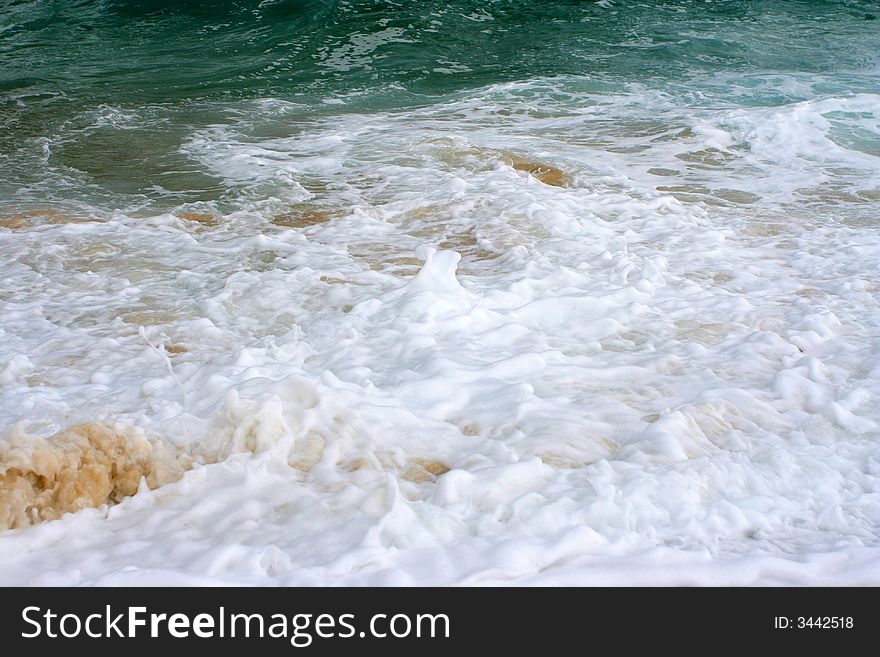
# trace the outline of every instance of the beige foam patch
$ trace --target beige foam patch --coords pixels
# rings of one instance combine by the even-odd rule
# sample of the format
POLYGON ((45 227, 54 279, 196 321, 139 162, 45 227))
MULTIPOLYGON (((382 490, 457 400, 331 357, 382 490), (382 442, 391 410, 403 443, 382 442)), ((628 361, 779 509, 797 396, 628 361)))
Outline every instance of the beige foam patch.
POLYGON ((321 275, 319 280, 324 283, 331 285, 362 285, 361 283, 347 279, 335 276, 321 275))
POLYGON ((145 326, 164 325, 171 324, 180 319, 180 316, 171 312, 158 309, 141 309, 122 312, 119 315, 125 323, 145 326))
MULTIPOLYGON (((322 459, 327 442, 325 437, 315 432, 309 432, 306 436, 297 440, 296 447, 294 451, 290 453, 289 463, 293 468, 305 473, 309 473, 322 459)), ((248 443, 247 448, 251 451, 257 452, 256 447, 248 443)))
POLYGON ((323 209, 303 206, 292 208, 287 212, 277 215, 272 219, 272 223, 279 226, 302 229, 321 224, 327 222, 335 216, 330 211, 323 209))
POLYGON ((393 256, 370 262, 370 269, 377 271, 381 271, 405 277, 413 276, 418 273, 423 264, 422 260, 414 257, 406 256, 393 256))
POLYGON ((151 489, 178 480, 191 465, 190 459, 179 454, 168 444, 129 429, 97 423, 89 423, 70 427, 46 439, 24 436, 0 447, 0 530, 22 527, 57 518, 66 513, 118 502, 137 493, 142 477, 151 489))
POLYGON ((445 240, 439 244, 440 248, 445 249, 453 250, 465 257, 480 261, 494 260, 498 254, 492 252, 485 249, 480 246, 475 232, 475 228, 472 226, 463 231, 447 235, 445 240))
POLYGON ((525 172, 536 178, 541 182, 550 186, 563 187, 569 184, 569 177, 564 171, 554 166, 517 155, 502 149, 483 148, 474 146, 462 146, 446 138, 430 139, 428 143, 441 147, 438 156, 440 160, 452 166, 471 168, 475 166, 480 170, 484 170, 488 158, 501 160, 516 170, 525 172))
POLYGON ((349 472, 355 472, 363 470, 368 470, 373 468, 373 464, 367 459, 363 457, 359 457, 341 464, 342 469, 349 472))
POLYGON ((758 221, 748 223, 743 231, 746 235, 758 237, 777 237, 791 231, 791 228, 780 222, 758 221))
POLYGON ((717 322, 710 322, 683 319, 673 321, 679 332, 678 337, 685 340, 697 342, 709 345, 715 345, 721 343, 730 331, 729 327, 717 322))
POLYGON ((20 230, 29 228, 33 226, 33 222, 29 218, 18 216, 13 216, 11 217, 0 217, 0 228, 4 228, 12 230, 20 230))
POLYGON ((416 258, 404 251, 396 248, 394 246, 375 243, 362 242, 355 245, 349 251, 350 255, 369 266, 371 270, 402 277, 410 277, 416 275, 424 263, 421 259, 416 258))
POLYGON ((411 466, 403 473, 402 478, 408 481, 416 483, 431 482, 436 480, 437 478, 450 471, 449 467, 441 462, 432 460, 422 459, 414 459, 411 466))
POLYGON ((33 210, 0 215, 0 227, 15 230, 33 228, 42 225, 58 225, 74 223, 86 223, 100 221, 96 218, 87 216, 70 214, 51 209, 33 210))
POLYGON ((568 455, 549 452, 535 454, 544 464, 560 470, 568 470, 582 468, 595 462, 595 460, 586 460, 574 458, 568 455))
POLYGON ((174 214, 176 217, 183 220, 210 227, 216 226, 219 221, 217 216, 210 213, 182 212, 174 214))
POLYGON ((531 161, 520 157, 515 156, 511 158, 511 164, 515 170, 525 172, 536 178, 541 182, 547 185, 558 187, 563 187, 567 185, 568 181, 567 175, 559 168, 543 163, 531 161))

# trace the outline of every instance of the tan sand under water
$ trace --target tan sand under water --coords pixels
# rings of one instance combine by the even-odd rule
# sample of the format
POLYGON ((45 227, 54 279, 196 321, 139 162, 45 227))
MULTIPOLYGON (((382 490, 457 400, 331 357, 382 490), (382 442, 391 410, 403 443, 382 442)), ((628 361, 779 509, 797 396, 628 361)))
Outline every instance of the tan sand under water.
POLYGON ((511 158, 511 164, 515 170, 528 173, 543 183, 551 186, 562 187, 566 186, 568 181, 565 172, 556 167, 542 163, 532 161, 519 157, 515 156, 511 158))
POLYGON ((74 223, 84 223, 100 221, 99 218, 65 213, 57 210, 47 209, 43 210, 33 210, 10 213, 0 211, 0 227, 12 230, 23 230, 37 227, 43 225, 58 225, 74 223))
POLYGON ((324 209, 305 206, 294 206, 287 212, 274 216, 271 222, 276 225, 291 228, 307 228, 324 223, 331 220, 334 216, 332 212, 324 209))
POLYGON ((185 212, 180 212, 175 215, 180 219, 197 224, 199 224, 210 227, 215 227, 218 223, 218 218, 216 215, 209 213, 185 212))
POLYGON ((0 445, 0 530, 22 527, 57 518, 66 513, 119 502, 137 492, 142 478, 151 489, 177 481, 191 465, 191 459, 178 453, 171 445, 128 428, 97 423, 89 423, 70 427, 46 439, 27 436, 15 438, 9 443, 0 445))

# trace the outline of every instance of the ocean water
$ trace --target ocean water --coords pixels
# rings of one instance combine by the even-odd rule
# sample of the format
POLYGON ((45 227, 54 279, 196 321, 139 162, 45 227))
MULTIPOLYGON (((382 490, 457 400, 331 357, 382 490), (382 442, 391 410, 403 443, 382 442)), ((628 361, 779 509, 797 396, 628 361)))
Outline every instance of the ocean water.
POLYGON ((143 0, 0 0, 0 528, 0 584, 880 584, 880 3, 864 0, 444 0, 214 0, 178 3, 143 0))

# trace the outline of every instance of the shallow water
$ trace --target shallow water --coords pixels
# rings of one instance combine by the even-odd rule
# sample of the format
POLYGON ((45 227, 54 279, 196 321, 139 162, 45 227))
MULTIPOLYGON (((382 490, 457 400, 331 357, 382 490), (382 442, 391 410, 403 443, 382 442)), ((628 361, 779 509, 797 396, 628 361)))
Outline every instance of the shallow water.
POLYGON ((880 309, 878 203, 880 199, 880 19, 875 2, 419 2, 208 2, 191 9, 160 2, 77 2, 9 2, 0 12, 0 419, 6 441, 33 447, 73 425, 97 421, 156 439, 196 462, 180 481, 101 507, 0 534, 0 583, 196 583, 368 584, 525 583, 879 583, 880 309))

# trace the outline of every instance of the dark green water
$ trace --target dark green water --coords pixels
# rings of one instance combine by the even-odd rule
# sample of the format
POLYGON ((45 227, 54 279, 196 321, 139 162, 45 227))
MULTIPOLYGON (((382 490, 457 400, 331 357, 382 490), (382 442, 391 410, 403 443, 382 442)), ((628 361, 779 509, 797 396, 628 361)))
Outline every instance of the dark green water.
POLYGON ((316 0, 166 2, 110 0, 8 0, 0 4, 0 195, 32 200, 46 196, 104 207, 159 206, 216 198, 224 182, 179 150, 195 130, 238 121, 252 110, 251 101, 270 98, 296 103, 286 120, 289 125, 341 113, 399 110, 438 103, 493 84, 554 78, 574 80, 592 92, 619 92, 634 83, 670 95, 687 105, 771 105, 825 93, 877 92, 880 31, 880 5, 866 1, 738 0, 598 3, 587 0, 330 1, 316 0), (792 76, 809 80, 810 91, 763 84, 751 93, 742 83, 751 74, 792 76), (107 116, 137 115, 123 125, 107 116))

